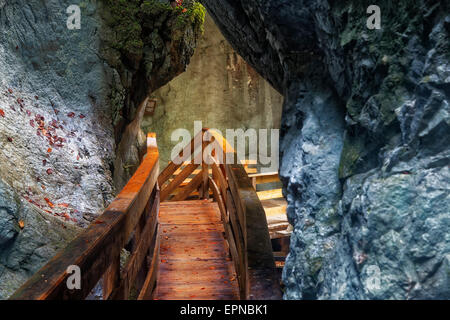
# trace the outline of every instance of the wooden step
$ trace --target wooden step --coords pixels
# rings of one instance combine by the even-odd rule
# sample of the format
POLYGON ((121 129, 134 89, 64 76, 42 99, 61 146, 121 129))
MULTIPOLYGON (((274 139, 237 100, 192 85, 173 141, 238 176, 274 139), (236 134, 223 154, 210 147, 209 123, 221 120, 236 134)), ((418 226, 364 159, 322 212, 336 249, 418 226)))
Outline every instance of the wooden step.
POLYGON ((265 200, 274 199, 283 198, 282 189, 272 189, 274 190, 269 190, 261 191, 257 192, 258 197, 261 201, 265 200))
MULTIPOLYGON (((266 199, 261 201, 262 204, 266 213, 266 216, 279 215, 279 214, 284 215, 286 215, 287 205, 287 201, 284 199, 266 199)), ((286 220, 287 222, 287 218, 286 216, 286 220)))
POLYGON ((206 200, 165 202, 161 204, 159 220, 161 232, 160 261, 160 270, 154 299, 163 300, 214 300, 219 299, 234 300, 239 298, 239 290, 233 263, 228 254, 227 244, 223 236, 223 226, 220 219, 220 214, 217 204, 206 200))

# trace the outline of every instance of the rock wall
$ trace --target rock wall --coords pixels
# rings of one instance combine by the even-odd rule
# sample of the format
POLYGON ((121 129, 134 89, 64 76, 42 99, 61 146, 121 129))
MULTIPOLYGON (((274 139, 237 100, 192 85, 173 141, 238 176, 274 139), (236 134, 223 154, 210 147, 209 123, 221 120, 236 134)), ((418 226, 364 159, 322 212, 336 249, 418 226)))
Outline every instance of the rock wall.
POLYGON ((226 129, 246 128, 280 128, 283 97, 275 90, 235 52, 208 15, 204 25, 204 33, 185 73, 182 74, 152 94, 158 103, 154 115, 145 116, 142 125, 144 131, 157 133, 162 169, 166 166, 170 159, 171 151, 177 142, 171 142, 171 134, 175 129, 184 128, 193 133, 194 121, 202 121, 204 127, 214 128, 222 130, 224 135, 226 129))
POLYGON ((186 1, 185 10, 180 7, 174 8, 166 1, 108 1, 69 1, 64 0, 50 1, 0 0, 0 298, 6 298, 72 238, 101 213, 133 173, 133 169, 123 170, 130 160, 139 161, 140 148, 143 144, 140 126, 139 108, 151 92, 185 70, 202 30, 205 9, 195 1, 186 1), (81 11, 81 30, 68 30, 66 23, 68 16, 65 9, 74 4, 79 4, 81 11))
POLYGON ((449 112, 450 90, 450 10, 448 1, 375 1, 381 8, 382 30, 368 30, 366 9, 372 1, 305 1, 271 0, 267 1, 205 0, 203 2, 226 37, 237 51, 285 97, 282 122, 281 153, 281 174, 288 203, 288 216, 294 227, 290 251, 283 274, 286 299, 450 299, 450 182, 449 160, 450 122, 449 112))

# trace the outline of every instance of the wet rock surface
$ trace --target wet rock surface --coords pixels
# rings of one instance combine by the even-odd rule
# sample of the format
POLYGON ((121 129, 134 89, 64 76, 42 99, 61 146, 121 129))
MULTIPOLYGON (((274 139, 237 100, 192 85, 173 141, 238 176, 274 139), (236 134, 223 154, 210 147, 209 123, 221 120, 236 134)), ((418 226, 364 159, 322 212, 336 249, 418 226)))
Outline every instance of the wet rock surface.
POLYGON ((282 122, 281 159, 280 173, 288 203, 288 215, 294 227, 289 254, 283 276, 286 286, 285 299, 450 299, 449 261, 450 253, 450 195, 449 162, 450 121, 449 112, 450 90, 450 9, 447 1, 397 1, 394 8, 391 1, 378 1, 382 16, 382 30, 369 30, 366 26, 368 1, 298 1, 276 0, 266 1, 204 0, 205 5, 233 47, 285 97, 282 122))

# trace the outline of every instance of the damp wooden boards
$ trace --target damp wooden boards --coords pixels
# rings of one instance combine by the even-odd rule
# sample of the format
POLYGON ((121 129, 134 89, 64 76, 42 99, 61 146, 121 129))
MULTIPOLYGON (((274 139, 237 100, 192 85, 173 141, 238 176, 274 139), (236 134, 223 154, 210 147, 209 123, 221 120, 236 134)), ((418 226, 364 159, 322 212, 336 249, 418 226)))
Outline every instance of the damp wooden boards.
POLYGON ((220 217, 220 213, 217 203, 206 200, 193 200, 189 201, 169 202, 161 203, 159 220, 161 233, 160 264, 155 299, 162 300, 239 300, 239 290, 233 263, 228 253, 227 243, 223 234, 223 227, 220 217))

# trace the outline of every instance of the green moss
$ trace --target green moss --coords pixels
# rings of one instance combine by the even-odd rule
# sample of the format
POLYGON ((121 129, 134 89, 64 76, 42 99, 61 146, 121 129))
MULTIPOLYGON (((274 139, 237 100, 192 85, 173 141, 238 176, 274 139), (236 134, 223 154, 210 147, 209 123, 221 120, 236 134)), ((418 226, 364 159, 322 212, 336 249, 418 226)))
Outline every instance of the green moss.
POLYGON ((173 8, 169 3, 165 3, 154 0, 102 0, 110 13, 106 22, 115 34, 115 38, 111 45, 114 48, 121 51, 127 58, 139 61, 142 57, 148 30, 152 31, 161 28, 163 33, 168 28, 173 28, 172 32, 173 38, 181 38, 180 34, 183 34, 189 27, 193 27, 195 32, 202 32, 206 10, 201 4, 195 1, 187 1, 184 7, 181 6, 173 8))
POLYGON ((339 167, 339 178, 342 179, 346 178, 354 174, 358 161, 362 158, 364 151, 365 146, 364 143, 364 139, 352 138, 347 135, 344 140, 344 144, 341 156, 339 167))
POLYGON ((193 27, 195 33, 203 34, 204 30, 204 24, 206 13, 206 9, 199 3, 195 2, 187 8, 177 7, 178 15, 175 25, 177 31, 183 30, 191 26, 193 27))
POLYGON ((138 57, 142 56, 142 52, 144 44, 141 38, 142 29, 139 17, 139 10, 141 1, 137 0, 103 0, 110 13, 109 19, 107 20, 107 24, 112 28, 115 33, 115 40, 112 44, 113 48, 123 51, 128 56, 138 57))
POLYGON ((375 62, 373 71, 379 74, 386 73, 385 78, 374 79, 369 87, 362 85, 361 78, 355 77, 351 90, 353 95, 346 105, 350 116, 357 121, 360 114, 369 98, 373 97, 377 101, 380 114, 378 118, 382 121, 384 126, 388 126, 395 118, 395 109, 407 91, 404 76, 410 67, 412 55, 405 51, 408 47, 407 44, 412 36, 421 36, 426 24, 424 17, 426 13, 436 9, 440 1, 432 0, 427 3, 423 1, 401 1, 381 0, 376 3, 380 8, 382 15, 382 30, 368 30, 366 26, 367 15, 366 9, 374 1, 366 0, 358 1, 334 1, 332 11, 337 21, 343 21, 339 35, 339 44, 348 51, 349 55, 365 57, 375 62))
POLYGON ((191 9, 189 9, 187 13, 188 13, 190 21, 193 25, 194 25, 203 33, 204 29, 203 28, 205 20, 206 13, 206 9, 202 5, 198 3, 194 3, 191 9))
POLYGON ((321 257, 316 257, 312 259, 311 259, 310 263, 309 276, 310 276, 314 279, 317 280, 318 273, 319 273, 322 268, 323 264, 323 258, 321 257))
POLYGON ((176 8, 172 8, 172 6, 167 2, 168 3, 164 3, 154 0, 146 0, 142 2, 141 6, 141 10, 144 15, 151 16, 155 16, 160 15, 166 13, 170 13, 176 10, 176 8))

